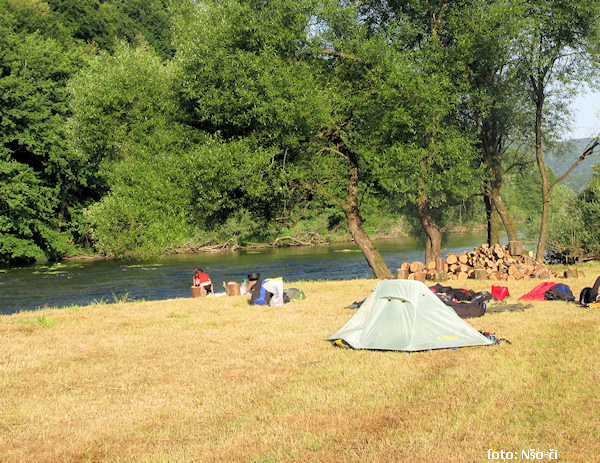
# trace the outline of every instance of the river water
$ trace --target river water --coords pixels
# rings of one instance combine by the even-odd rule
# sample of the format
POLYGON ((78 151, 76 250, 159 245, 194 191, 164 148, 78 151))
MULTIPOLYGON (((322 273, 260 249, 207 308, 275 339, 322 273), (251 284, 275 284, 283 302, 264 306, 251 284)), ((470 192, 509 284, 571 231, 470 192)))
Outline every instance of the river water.
MULTIPOLYGON (((286 287, 292 282, 305 280, 338 280, 374 277, 364 257, 353 243, 343 243, 328 246, 296 247, 206 254, 172 255, 143 260, 99 260, 83 262, 69 262, 58 265, 39 265, 0 269, 0 314, 7 314, 25 310, 34 310, 49 307, 60 307, 98 303, 111 303, 121 300, 161 300, 173 298, 191 297, 191 281, 195 268, 202 268, 211 276, 216 292, 223 291, 221 283, 228 281, 242 281, 249 273, 258 272, 262 278, 283 277, 286 287)), ((393 273, 403 262, 424 261, 424 250, 421 243, 414 239, 378 241, 374 243, 393 273)), ((443 244, 446 249, 441 255, 479 247, 487 239, 483 231, 451 235, 443 244)))

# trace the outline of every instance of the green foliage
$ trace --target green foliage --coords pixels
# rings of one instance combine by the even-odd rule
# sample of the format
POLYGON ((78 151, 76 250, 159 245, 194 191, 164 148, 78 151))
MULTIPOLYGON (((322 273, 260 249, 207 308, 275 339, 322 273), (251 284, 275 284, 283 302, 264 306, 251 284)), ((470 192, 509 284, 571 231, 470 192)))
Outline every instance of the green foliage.
POLYGON ((97 45, 100 49, 114 51, 119 40, 124 40, 137 46, 144 42, 148 43, 164 58, 172 56, 173 51, 171 47, 168 6, 166 0, 128 0, 124 1, 106 0, 47 0, 47 2, 63 24, 70 36, 83 42, 97 45))
POLYGON ((574 197, 568 198, 565 202, 565 206, 559 217, 555 218, 550 222, 548 242, 551 255, 556 259, 563 260, 570 260, 600 256, 600 230, 598 226, 600 219, 600 168, 594 167, 594 179, 589 186, 574 197))
MULTIPOLYGON (((541 177, 538 168, 533 159, 532 155, 529 151, 509 150, 504 154, 503 167, 505 168, 504 181, 502 191, 502 195, 505 200, 505 204, 510 211, 514 219, 520 222, 537 220, 541 213, 542 207, 540 202, 541 194, 541 177)), ((549 167, 547 170, 549 178, 553 180, 555 176, 549 167)))
POLYGON ((264 10, 250 2, 230 0, 223 2, 208 2, 201 8, 193 8, 189 15, 178 20, 175 39, 177 50, 175 64, 178 70, 179 90, 190 124, 212 134, 219 134, 224 139, 247 137, 257 140, 264 146, 285 145, 292 157, 299 144, 306 136, 314 135, 314 121, 319 115, 319 106, 315 101, 316 82, 307 64, 295 57, 301 52, 308 20, 304 2, 288 1, 269 3, 264 10))
POLYGON ((114 303, 117 304, 134 302, 136 300, 131 297, 129 292, 127 290, 125 293, 121 294, 112 293, 114 303))
POLYGON ((170 318, 181 319, 185 319, 189 318, 189 310, 188 313, 181 314, 181 313, 172 312, 166 317, 170 318))
MULTIPOLYGON (((548 241, 548 255, 551 260, 562 262, 571 262, 588 257, 594 257, 600 255, 600 236, 597 225, 600 215, 600 190, 597 185, 591 185, 576 196, 572 194, 561 198, 562 206, 558 211, 552 214, 549 222, 548 241)), ((559 188, 553 195, 553 199, 557 193, 561 193, 559 188)))
POLYGON ((195 138, 186 128, 176 121, 171 67, 163 65, 159 58, 148 48, 133 49, 121 44, 114 56, 104 55, 96 57, 85 72, 81 73, 71 84, 73 113, 72 128, 82 156, 99 163, 101 172, 106 179, 109 192, 98 202, 90 206, 85 214, 98 250, 104 253, 122 255, 129 252, 156 253, 185 240, 192 232, 189 218, 194 208, 191 177, 198 161, 191 155, 190 144, 195 138))
MULTIPOLYGON (((58 258, 72 252, 75 229, 70 222, 80 208, 85 188, 93 182, 93 166, 81 164, 67 142, 66 121, 69 115, 66 86, 67 79, 81 66, 81 56, 70 42, 43 36, 38 30, 28 32, 36 25, 28 22, 46 17, 33 10, 42 4, 31 2, 29 11, 24 7, 12 14, 5 9, 4 16, 8 20, 0 37, 0 161, 0 230, 2 237, 0 248, 0 260, 9 261, 37 259, 41 257, 58 258)), ((42 21, 42 26, 50 30, 51 35, 61 35, 42 21)), ((7 8, 7 3, 0 3, 0 8, 7 8)))
POLYGON ((193 217, 194 222, 203 227, 213 230, 243 209, 256 218, 262 217, 267 220, 275 213, 270 209, 276 201, 278 196, 276 167, 272 160, 279 152, 276 147, 266 149, 249 139, 225 141, 215 137, 207 137, 203 144, 199 144, 192 154, 192 158, 197 160, 189 173, 191 190, 197 210, 193 217))
POLYGON ((408 52, 400 49, 395 52, 380 77, 381 83, 377 89, 379 99, 372 109, 380 117, 372 117, 374 128, 379 134, 377 174, 383 187, 398 198, 398 202, 412 208, 420 200, 426 200, 438 225, 442 225, 449 216, 446 212, 454 205, 460 204, 478 191, 482 181, 483 171, 477 167, 478 159, 474 138, 459 122, 457 116, 464 90, 454 79, 453 47, 438 40, 431 32, 429 38, 408 52))
MULTIPOLYGON (((416 202, 426 201, 433 220, 444 227, 470 219, 481 209, 473 206, 486 176, 479 165, 496 147, 505 169, 523 153, 504 151, 505 140, 520 140, 532 114, 523 109, 524 86, 519 84, 515 59, 527 55, 538 68, 551 58, 552 43, 576 43, 578 52, 590 45, 596 2, 589 0, 577 7, 556 1, 532 2, 513 1, 423 2, 311 0, 254 1, 134 0, 0 0, 0 203, 0 260, 12 262, 73 254, 77 244, 91 241, 96 251, 115 255, 156 253, 186 244, 245 243, 273 240, 276 236, 337 237, 346 236, 344 206, 348 196, 349 172, 358 171, 360 207, 369 233, 392 232, 403 217, 414 216, 416 202), (543 32, 545 41, 533 44, 531 38, 543 32), (492 133, 486 142, 480 133, 492 133)), ((517 173, 509 169, 502 192, 511 211, 520 219, 534 220, 539 212, 539 177, 528 165, 517 173)), ((563 88, 570 88, 571 69, 564 65, 554 80, 563 88)), ((589 69, 579 62, 577 72, 589 69)))
POLYGON ((318 77, 311 66, 306 41, 309 2, 289 1, 265 4, 235 1, 209 2, 201 8, 194 7, 177 21, 175 38, 177 53, 174 62, 179 100, 183 111, 183 121, 205 135, 194 151, 194 157, 200 161, 192 173, 192 190, 199 209, 193 219, 196 225, 236 240, 264 239, 276 235, 288 223, 297 221, 292 213, 304 210, 297 204, 315 200, 315 184, 325 174, 319 169, 318 160, 307 156, 312 138, 316 136, 326 114, 318 77), (289 217, 287 206, 292 205, 289 217))
POLYGON ((115 2, 58 0, 46 2, 35 0, 28 1, 0 0, 0 127, 0 218, 0 261, 29 261, 41 258, 57 259, 75 252, 74 244, 88 235, 81 211, 90 203, 97 200, 105 191, 97 166, 104 158, 104 153, 94 156, 84 156, 74 149, 79 140, 69 137, 67 120, 70 116, 68 82, 75 73, 85 68, 85 50, 78 39, 112 50, 119 37, 138 43, 144 41, 143 36, 166 56, 172 54, 166 2, 161 0, 146 2, 115 2))
MULTIPOLYGON (((546 165, 551 168, 557 176, 561 175, 568 170, 570 166, 574 163, 584 150, 592 139, 590 138, 583 138, 581 139, 571 140, 557 144, 545 158, 546 165)), ((593 174, 592 169, 595 163, 598 162, 598 156, 594 155, 587 158, 575 168, 571 174, 562 182, 567 185, 575 191, 579 192, 589 185, 593 178, 593 174)))

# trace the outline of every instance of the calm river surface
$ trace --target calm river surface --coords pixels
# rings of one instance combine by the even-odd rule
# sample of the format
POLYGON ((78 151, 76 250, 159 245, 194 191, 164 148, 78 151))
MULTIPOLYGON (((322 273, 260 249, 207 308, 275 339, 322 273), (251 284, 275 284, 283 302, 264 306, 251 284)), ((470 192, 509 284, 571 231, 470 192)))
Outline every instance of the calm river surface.
MULTIPOLYGON (((284 248, 207 254, 173 255, 144 260, 104 260, 85 262, 70 262, 53 266, 39 265, 0 269, 0 314, 8 314, 23 310, 34 310, 47 307, 60 307, 89 304, 99 302, 111 303, 118 299, 137 300, 160 300, 174 298, 191 297, 191 281, 195 268, 202 268, 211 276, 216 292, 222 291, 221 283, 227 281, 242 281, 250 272, 259 272, 263 278, 283 276, 286 287, 292 282, 306 280, 338 280, 373 277, 364 257, 352 242, 325 246, 284 248)), ((404 262, 424 260, 424 250, 420 242, 414 239, 376 241, 376 246, 393 273, 404 262)), ((444 242, 443 247, 447 248, 443 255, 480 246, 487 239, 484 232, 454 234, 444 242)))

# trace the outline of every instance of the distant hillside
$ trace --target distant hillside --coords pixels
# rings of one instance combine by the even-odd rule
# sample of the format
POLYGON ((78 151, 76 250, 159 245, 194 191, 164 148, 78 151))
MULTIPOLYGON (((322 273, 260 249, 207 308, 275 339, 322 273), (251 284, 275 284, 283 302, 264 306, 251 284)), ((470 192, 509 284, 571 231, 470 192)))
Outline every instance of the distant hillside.
MULTIPOLYGON (((573 163, 581 154, 591 140, 591 138, 583 138, 563 142, 552 152, 546 157, 545 162, 555 173, 558 176, 562 175, 573 163)), ((576 168, 563 183, 577 192, 589 184, 593 177, 592 168, 594 164, 600 160, 600 153, 599 154, 589 157, 576 168)))

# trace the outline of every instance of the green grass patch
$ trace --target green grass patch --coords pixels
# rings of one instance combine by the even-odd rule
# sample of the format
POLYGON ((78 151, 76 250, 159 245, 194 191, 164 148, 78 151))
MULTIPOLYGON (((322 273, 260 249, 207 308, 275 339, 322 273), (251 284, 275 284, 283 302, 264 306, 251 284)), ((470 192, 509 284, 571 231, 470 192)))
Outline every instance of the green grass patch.
POLYGON ((185 314, 173 312, 171 312, 168 316, 168 318, 181 319, 185 319, 189 318, 189 314, 185 314))
POLYGON ((29 319, 19 320, 19 323, 26 325, 33 326, 42 327, 47 328, 55 326, 56 320, 52 318, 48 318, 44 315, 40 315, 33 319, 29 319))

